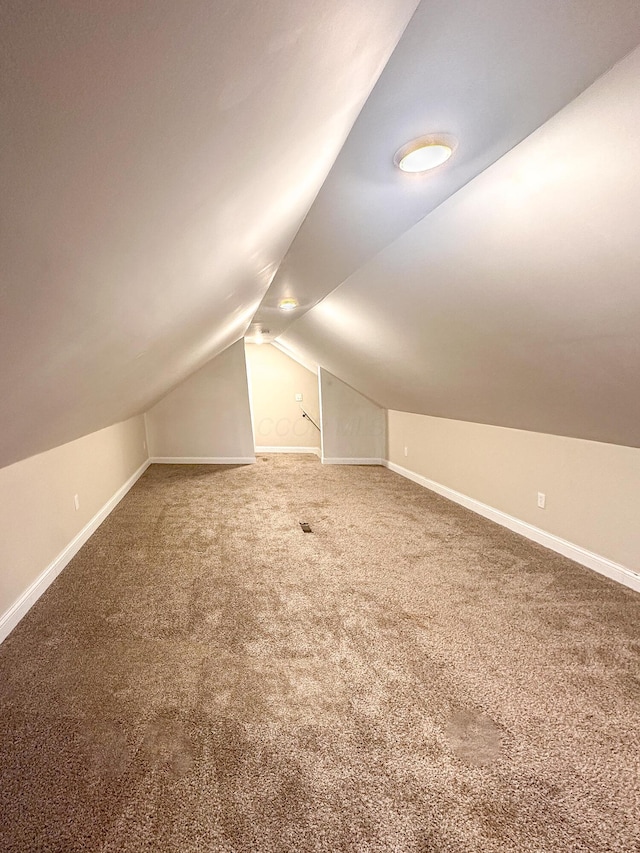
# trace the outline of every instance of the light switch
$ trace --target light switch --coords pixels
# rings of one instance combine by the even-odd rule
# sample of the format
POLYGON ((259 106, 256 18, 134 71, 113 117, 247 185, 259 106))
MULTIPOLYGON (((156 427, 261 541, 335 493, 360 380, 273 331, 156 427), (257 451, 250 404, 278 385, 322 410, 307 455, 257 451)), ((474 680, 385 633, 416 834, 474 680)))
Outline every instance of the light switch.
POLYGON ((303 394, 301 393, 296 393, 295 396, 295 401, 298 402, 302 402, 303 400, 303 394))

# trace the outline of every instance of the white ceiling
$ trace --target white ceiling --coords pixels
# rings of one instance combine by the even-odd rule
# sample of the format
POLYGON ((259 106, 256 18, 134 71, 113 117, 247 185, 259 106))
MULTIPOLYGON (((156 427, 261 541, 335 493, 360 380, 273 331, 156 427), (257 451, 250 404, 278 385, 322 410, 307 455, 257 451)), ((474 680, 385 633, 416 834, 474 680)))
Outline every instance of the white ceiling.
MULTIPOLYGON (((640 41, 640 5, 634 0, 488 0, 484 3, 424 0, 381 78, 381 74, 416 6, 416 0, 181 0, 82 2, 10 0, 0 7, 0 400, 0 466, 143 411, 182 379, 243 335, 264 297, 257 319, 286 327, 270 306, 291 289, 307 309, 346 280, 333 295, 294 322, 284 338, 341 378, 385 405, 634 444, 632 405, 619 400, 638 363, 636 345, 625 332, 637 307, 631 279, 638 251, 632 241, 638 127, 618 119, 617 190, 589 165, 559 190, 546 185, 516 213, 503 210, 501 167, 528 150, 529 141, 497 160, 640 41), (390 166, 394 151, 407 138, 433 130, 454 132, 461 141, 454 160, 436 175, 408 182, 390 166), (539 344, 536 352, 520 347, 518 333, 539 344), (592 199, 608 216, 595 227, 592 199), (532 390, 514 403, 514 387, 532 390)), ((610 108, 626 84, 615 69, 610 108)))
POLYGON ((328 0, 316 4, 291 0, 111 0, 107 2, 11 0, 0 6, 0 256, 2 260, 0 332, 0 466, 141 412, 177 382, 242 335, 359 112, 415 8, 417 0, 328 0))
POLYGON ((639 48, 545 125, 357 271, 345 283, 293 325, 281 340, 302 355, 309 353, 331 371, 384 407, 640 447, 640 86, 640 52, 639 48))
POLYGON ((636 0, 534 0, 423 0, 374 88, 262 302, 254 320, 276 336, 367 261, 561 109, 640 42, 640 2, 636 0), (393 153, 408 140, 436 131, 454 135, 460 141, 452 161, 432 174, 416 176, 400 172, 393 164, 393 153), (278 301, 289 294, 297 297, 301 307, 294 316, 277 310, 278 301))

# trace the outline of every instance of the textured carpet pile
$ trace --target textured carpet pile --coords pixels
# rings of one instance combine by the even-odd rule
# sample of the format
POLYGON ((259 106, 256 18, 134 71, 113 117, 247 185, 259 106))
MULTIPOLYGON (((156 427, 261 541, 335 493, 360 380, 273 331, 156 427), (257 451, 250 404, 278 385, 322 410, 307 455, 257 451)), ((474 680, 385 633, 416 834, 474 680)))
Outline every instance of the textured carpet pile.
POLYGON ((446 853, 510 851, 640 851, 639 596, 378 467, 322 466, 314 456, 268 456, 247 467, 152 466, 139 481, 0 648, 0 849, 5 853, 105 853, 241 851, 400 851, 446 853), (313 533, 302 533, 300 521, 310 522, 313 533))

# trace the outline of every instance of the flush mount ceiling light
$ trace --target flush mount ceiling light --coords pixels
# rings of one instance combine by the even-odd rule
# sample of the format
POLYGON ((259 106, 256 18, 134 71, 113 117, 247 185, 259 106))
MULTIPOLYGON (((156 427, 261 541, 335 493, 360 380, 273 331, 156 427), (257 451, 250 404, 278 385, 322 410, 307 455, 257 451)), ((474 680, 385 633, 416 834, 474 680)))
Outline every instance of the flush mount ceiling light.
POLYGON ((298 307, 298 301, 294 298, 283 298, 279 303, 279 308, 284 311, 289 311, 293 310, 298 307))
POLYGON ((394 164, 404 172, 413 173, 422 173, 436 168, 446 162, 451 156, 456 148, 457 142, 453 137, 442 134, 433 134, 418 138, 402 146, 396 153, 394 157, 394 164))

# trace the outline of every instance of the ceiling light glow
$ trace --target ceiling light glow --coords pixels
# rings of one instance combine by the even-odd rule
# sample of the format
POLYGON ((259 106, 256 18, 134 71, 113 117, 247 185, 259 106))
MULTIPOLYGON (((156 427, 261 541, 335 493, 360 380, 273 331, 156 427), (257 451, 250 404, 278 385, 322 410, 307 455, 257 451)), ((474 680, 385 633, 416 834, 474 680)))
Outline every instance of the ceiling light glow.
POLYGON ((452 137, 443 135, 431 135, 418 138, 401 147, 395 154, 394 163, 400 170, 410 173, 420 173, 434 169, 446 162, 452 155, 456 146, 456 142, 452 137))
POLYGON ((252 330, 250 334, 246 336, 246 340, 250 343, 258 344, 259 345, 265 343, 265 335, 270 335, 270 330, 265 328, 257 324, 252 330))
POLYGON ((283 298, 279 303, 279 308, 284 311, 289 311, 293 310, 298 307, 298 301, 294 298, 283 298))

